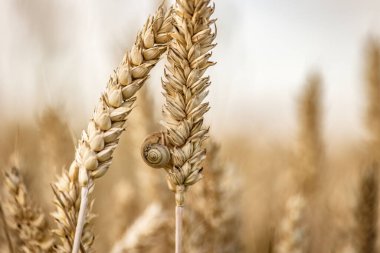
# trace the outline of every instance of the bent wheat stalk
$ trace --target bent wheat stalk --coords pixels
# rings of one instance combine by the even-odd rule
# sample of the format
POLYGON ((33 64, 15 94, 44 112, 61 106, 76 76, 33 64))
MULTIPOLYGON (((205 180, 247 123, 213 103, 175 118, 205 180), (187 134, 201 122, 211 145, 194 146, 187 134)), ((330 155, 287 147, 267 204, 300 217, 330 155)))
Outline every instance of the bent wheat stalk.
MULTIPOLYGON (((54 215, 59 224, 58 234, 64 235, 62 239, 63 243, 62 252, 70 252, 77 253, 80 247, 82 234, 87 234, 86 227, 89 217, 88 207, 83 203, 87 202, 89 187, 95 179, 105 175, 112 161, 112 155, 118 144, 119 137, 124 130, 124 125, 136 99, 135 95, 145 82, 151 69, 153 68, 167 48, 166 43, 171 39, 168 33, 172 30, 170 10, 166 12, 161 5, 156 14, 148 19, 143 28, 138 34, 135 43, 130 51, 126 53, 122 62, 111 76, 106 89, 102 95, 95 109, 93 117, 86 130, 82 131, 82 136, 76 149, 75 159, 71 165, 68 174, 64 173, 62 177, 55 186, 57 211, 54 215), (82 198, 78 198, 80 189, 82 198)), ((94 241, 90 239, 82 249, 88 251, 94 241)))

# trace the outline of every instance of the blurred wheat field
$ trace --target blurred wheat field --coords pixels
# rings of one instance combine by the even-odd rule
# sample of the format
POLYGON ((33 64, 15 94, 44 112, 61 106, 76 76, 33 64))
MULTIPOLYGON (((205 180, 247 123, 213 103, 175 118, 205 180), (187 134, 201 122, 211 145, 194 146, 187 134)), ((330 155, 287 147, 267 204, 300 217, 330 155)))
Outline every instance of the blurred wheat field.
MULTIPOLYGON (((362 49, 362 80, 358 84, 365 95, 360 120, 364 135, 350 135, 345 138, 326 138, 324 123, 326 116, 324 72, 305 73, 304 81, 293 106, 297 128, 280 135, 244 124, 227 131, 219 128, 213 133, 213 124, 225 124, 225 122, 206 118, 211 124, 210 138, 207 142, 207 157, 204 167, 204 178, 189 190, 186 197, 188 207, 185 211, 183 249, 185 253, 273 252, 284 253, 319 252, 370 253, 379 252, 378 229, 378 174, 380 158, 380 41, 368 37, 362 49)), ((18 0, 4 4, 4 10, 20 11, 33 34, 31 44, 39 53, 26 53, 25 62, 38 67, 22 72, 32 84, 23 90, 31 95, 30 107, 10 109, 9 100, 0 95, 0 114, 2 121, 0 128, 0 167, 2 172, 0 202, 0 252, 9 252, 8 241, 12 242, 16 252, 56 252, 49 234, 57 227, 51 214, 55 210, 53 184, 62 171, 67 170, 74 158, 75 148, 88 119, 96 97, 91 101, 83 101, 86 93, 96 93, 80 86, 81 81, 93 81, 106 83, 100 74, 109 71, 102 63, 96 63, 96 55, 91 61, 65 58, 64 53, 76 44, 80 50, 97 42, 95 37, 88 44, 80 42, 84 35, 73 36, 73 41, 69 42, 64 37, 74 33, 64 30, 62 36, 55 30, 66 18, 59 9, 71 7, 58 1, 38 0, 34 3, 18 0), (76 65, 95 64, 100 71, 89 78, 74 70, 76 65), (29 240, 31 244, 41 244, 40 251, 30 250, 24 242, 29 240), (43 12, 51 23, 40 17, 43 12), (30 240, 30 236, 38 238, 37 242, 30 240), (18 221, 30 219, 25 224, 18 221), (71 46, 64 50, 66 42, 71 46), (56 86, 49 87, 54 81, 56 86)), ((97 215, 90 221, 95 230, 94 248, 96 252, 171 252, 174 245, 174 211, 173 194, 168 190, 164 172, 147 167, 141 156, 141 145, 149 134, 160 130, 159 122, 162 108, 162 97, 154 86, 160 86, 153 76, 139 92, 137 101, 127 123, 127 130, 120 139, 111 167, 105 176, 98 180, 93 192, 94 200, 93 212, 97 215)), ((122 45, 112 45, 113 51, 102 59, 112 62, 119 58, 125 47, 132 45, 137 25, 125 30, 111 25, 111 20, 102 20, 104 26, 109 25, 108 36, 115 36, 122 45)), ((102 3, 103 10, 113 12, 130 21, 140 23, 137 16, 126 17, 112 4, 102 3)), ((225 84, 212 83, 211 92, 218 92, 225 84)), ((147 6, 158 7, 157 1, 147 1, 142 4, 147 6)), ((0 77, 0 83, 13 82, 10 78, 0 77)), ((84 30, 92 28, 91 23, 84 30)), ((4 55, 4 60, 12 58, 4 55)), ((77 20, 68 20, 74 24, 77 20)))

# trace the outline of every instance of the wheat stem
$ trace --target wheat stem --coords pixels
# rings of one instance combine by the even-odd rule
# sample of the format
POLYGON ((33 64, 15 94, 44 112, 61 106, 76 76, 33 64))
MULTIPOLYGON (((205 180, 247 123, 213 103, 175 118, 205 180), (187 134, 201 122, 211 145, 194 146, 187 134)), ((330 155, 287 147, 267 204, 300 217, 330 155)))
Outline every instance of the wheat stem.
POLYGON ((88 199, 88 194, 89 190, 88 186, 84 186, 81 190, 81 202, 79 211, 78 220, 76 228, 74 242, 73 246, 72 253, 78 253, 80 245, 81 238, 86 215, 86 210, 88 199))
POLYGON ((182 253, 182 239, 183 215, 184 207, 182 206, 176 205, 175 210, 175 218, 176 222, 175 233, 175 253, 182 253))
POLYGON ((12 242, 9 234, 8 227, 6 223, 6 221, 5 217, 1 203, 0 204, 0 215, 4 226, 3 226, 5 237, 6 235, 6 240, 7 240, 9 251, 10 253, 14 253, 12 242))

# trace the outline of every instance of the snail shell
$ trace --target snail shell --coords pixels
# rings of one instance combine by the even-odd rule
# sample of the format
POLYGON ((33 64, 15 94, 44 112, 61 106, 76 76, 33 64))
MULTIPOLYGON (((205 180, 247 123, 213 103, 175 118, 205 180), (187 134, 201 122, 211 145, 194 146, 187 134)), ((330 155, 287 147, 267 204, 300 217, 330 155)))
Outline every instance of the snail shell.
POLYGON ((163 140, 162 133, 155 133, 148 137, 147 137, 142 146, 142 151, 141 149, 142 156, 146 164, 147 163, 150 167, 157 168, 163 168, 168 166, 170 162, 171 158, 169 148, 163 144, 163 140))

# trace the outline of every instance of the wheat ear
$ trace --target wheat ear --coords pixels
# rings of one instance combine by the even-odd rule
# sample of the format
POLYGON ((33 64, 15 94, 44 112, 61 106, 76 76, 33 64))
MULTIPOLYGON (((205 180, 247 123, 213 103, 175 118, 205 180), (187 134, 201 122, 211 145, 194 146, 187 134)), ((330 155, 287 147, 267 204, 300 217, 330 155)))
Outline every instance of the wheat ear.
MULTIPOLYGON (((63 236, 62 241, 70 248, 65 250, 77 253, 80 247, 83 228, 81 224, 86 224, 87 215, 86 206, 82 204, 84 211, 80 211, 80 202, 86 203, 87 193, 94 180, 104 175, 111 164, 113 152, 117 146, 120 134, 124 131, 124 125, 128 115, 132 111, 136 93, 142 86, 148 77, 149 71, 153 68, 167 48, 166 43, 171 39, 168 34, 172 29, 170 11, 165 12, 161 5, 156 14, 148 19, 143 28, 139 33, 131 51, 127 52, 122 62, 111 77, 106 88, 97 105, 92 119, 87 128, 82 132, 82 136, 76 149, 75 159, 70 168, 67 176, 65 172, 55 185, 57 211, 54 215, 59 224, 57 233, 63 236), (78 217, 78 212, 84 215, 78 217), (73 232, 73 226, 77 232, 73 232), (80 187, 82 192, 78 193, 80 187)), ((91 246, 91 240, 83 250, 88 250, 91 246)))
POLYGON ((156 203, 153 203, 148 206, 144 212, 132 225, 125 233, 122 239, 116 243, 110 253, 132 253, 143 252, 148 248, 154 245, 157 239, 161 235, 162 229, 166 227, 168 222, 167 215, 163 214, 163 210, 160 204, 156 203))
POLYGON ((302 194, 295 194, 290 197, 287 201, 286 205, 285 214, 280 224, 280 229, 278 235, 278 240, 276 244, 275 252, 279 253, 300 252, 298 253, 307 252, 305 247, 307 238, 306 237, 306 229, 303 224, 304 220, 305 201, 306 201, 302 194))
POLYGON ((380 47, 377 40, 372 40, 368 43, 367 50, 367 56, 366 77, 367 105, 367 109, 366 120, 367 126, 370 136, 369 149, 371 153, 371 159, 380 164, 380 47))
POLYGON ((380 162, 380 47, 377 40, 369 40, 366 50, 366 61, 367 63, 365 75, 365 82, 367 94, 367 106, 366 117, 367 129, 370 135, 368 146, 370 161, 371 165, 365 170, 360 182, 358 201, 355 213, 355 217, 357 224, 356 238, 358 239, 357 244, 357 248, 358 252, 375 252, 376 248, 377 228, 376 228, 378 204, 378 166, 380 162))
POLYGON ((12 241, 10 235, 8 226, 6 222, 6 220, 3 209, 2 204, 2 200, 0 203, 0 214, 1 220, 3 224, 3 228, 7 243, 9 252, 12 253, 14 253, 14 250, 12 241))
POLYGON ((359 192, 358 201, 356 208, 355 216, 357 223, 357 230, 356 237, 358 240, 357 245, 359 253, 372 253, 376 252, 377 225, 378 197, 378 167, 374 166, 366 170, 364 175, 362 176, 359 188, 359 192))
POLYGON ((17 167, 12 167, 11 169, 5 172, 5 186, 7 194, 6 204, 4 206, 4 210, 8 218, 8 224, 11 229, 16 232, 16 234, 19 239, 19 249, 23 252, 52 252, 54 241, 52 236, 49 231, 47 222, 43 213, 32 201, 29 197, 24 182, 17 167))
POLYGON ((299 124, 297 148, 294 161, 294 174, 297 194, 293 194, 287 201, 286 212, 279 233, 279 240, 277 244, 277 252, 294 252, 298 250, 301 252, 305 251, 306 244, 305 239, 305 228, 300 222, 305 222, 306 210, 305 203, 311 204, 311 195, 315 194, 318 173, 321 167, 322 155, 323 155, 321 129, 321 78, 319 74, 313 73, 308 78, 304 89, 300 97, 298 108, 298 116, 299 124))
POLYGON ((187 188, 201 179, 202 162, 205 158, 205 149, 201 146, 209 130, 203 126, 203 116, 209 109, 209 103, 202 102, 208 94, 207 88, 210 84, 210 78, 203 73, 215 63, 208 61, 211 56, 210 50, 216 46, 213 42, 216 36, 211 27, 216 22, 210 18, 214 11, 214 6, 210 6, 210 0, 177 0, 173 12, 173 31, 171 35, 173 39, 169 44, 168 57, 168 63, 165 68, 165 77, 162 82, 166 102, 163 109, 165 120, 163 124, 166 129, 165 134, 165 143, 169 148, 171 156, 171 164, 166 168, 169 188, 175 192, 176 200, 176 240, 175 253, 181 253, 182 216, 184 203, 184 194, 187 188))
POLYGON ((68 123, 67 119, 62 111, 58 109, 58 105, 54 106, 48 105, 43 111, 41 115, 38 119, 38 123, 39 131, 41 138, 41 150, 43 154, 44 158, 43 164, 44 166, 44 172, 45 174, 48 167, 53 172, 52 168, 60 168, 69 163, 72 159, 74 148, 72 137, 72 133, 68 123))
POLYGON ((315 186, 315 179, 321 165, 322 149, 321 124, 321 77, 317 74, 314 73, 308 77, 304 90, 300 98, 300 101, 298 105, 299 131, 298 136, 298 146, 296 164, 296 170, 295 174, 297 183, 302 191, 306 193, 310 192, 315 186))
POLYGON ((193 190, 194 192, 191 210, 195 214, 189 216, 190 220, 187 222, 191 228, 186 230, 191 234, 187 240, 189 242, 184 246, 188 246, 186 252, 196 252, 200 253, 213 252, 224 253, 241 251, 241 247, 239 237, 239 228, 240 222, 238 210, 239 210, 238 204, 240 190, 238 186, 239 184, 239 178, 233 165, 222 162, 222 156, 220 153, 220 146, 212 141, 207 147, 207 156, 205 166, 205 179, 195 186, 193 190), (191 220, 193 216, 197 221, 191 220), (193 230, 194 226, 196 231, 193 230))

